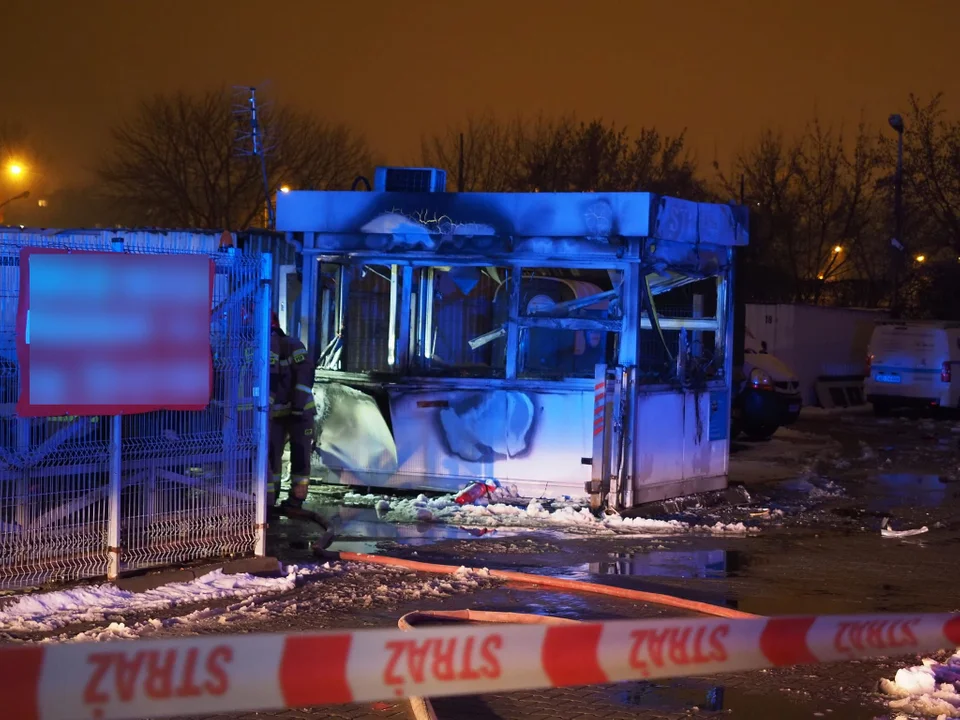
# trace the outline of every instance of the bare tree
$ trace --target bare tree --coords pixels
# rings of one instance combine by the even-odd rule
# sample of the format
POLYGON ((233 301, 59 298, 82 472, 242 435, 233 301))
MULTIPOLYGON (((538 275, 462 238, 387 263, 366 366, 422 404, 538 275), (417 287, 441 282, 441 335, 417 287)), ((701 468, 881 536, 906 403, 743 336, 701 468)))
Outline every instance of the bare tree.
POLYGON ((645 191, 697 200, 706 198, 706 188, 697 175, 696 165, 686 150, 683 133, 676 137, 663 136, 654 128, 641 127, 637 136, 632 136, 627 128, 618 128, 599 119, 577 124, 571 116, 557 120, 539 120, 529 132, 525 157, 527 185, 542 191, 614 192, 631 191, 645 191))
POLYGON ((420 140, 424 165, 446 169, 448 176, 448 186, 453 185, 457 182, 459 170, 461 135, 463 139, 463 191, 504 192, 513 190, 521 173, 525 128, 523 121, 519 118, 506 122, 500 122, 491 114, 468 117, 464 123, 449 127, 444 133, 420 140))
MULTIPOLYGON (((946 119, 942 104, 942 95, 938 94, 925 104, 915 96, 910 96, 904 136, 904 180, 908 218, 910 222, 908 237, 912 236, 911 247, 932 257, 942 251, 948 250, 952 261, 960 251, 960 121, 946 119)), ((893 142, 887 142, 888 157, 892 164, 893 142)))
POLYGON ((736 157, 730 175, 725 175, 714 162, 722 193, 737 201, 741 200, 739 185, 743 185, 743 201, 750 209, 750 242, 744 253, 747 274, 739 280, 745 283, 747 300, 757 302, 794 302, 799 282, 798 264, 791 251, 796 246, 792 235, 795 231, 797 210, 794 204, 795 173, 797 148, 786 141, 781 134, 766 129, 755 143, 736 157))
MULTIPOLYGON (((199 95, 159 95, 142 102, 136 113, 113 130, 114 151, 101 164, 99 175, 113 201, 135 211, 143 224, 157 226, 242 229, 262 222, 266 204, 258 163, 242 154, 237 142, 241 119, 234 114, 230 93, 223 89, 199 95)), ((368 169, 369 157, 365 142, 343 126, 329 125, 285 107, 262 113, 265 136, 271 149, 268 155, 268 180, 271 196, 283 185, 307 189, 346 188, 357 174, 368 169)))
POLYGON ((747 254, 753 299, 777 302, 836 302, 842 297, 859 305, 879 302, 877 288, 882 285, 886 266, 876 262, 879 208, 876 187, 879 167, 877 143, 860 124, 852 143, 814 119, 800 138, 790 142, 770 131, 764 132, 754 146, 737 156, 731 176, 719 175, 727 194, 737 196, 736 179, 743 178, 746 201, 751 209, 751 241, 747 254))
POLYGON ((572 116, 553 118, 540 116, 531 121, 519 118, 503 123, 490 114, 468 118, 464 123, 422 142, 423 163, 446 169, 449 177, 457 177, 461 134, 463 142, 464 190, 496 192, 630 191, 643 190, 698 199, 705 195, 705 188, 696 175, 696 166, 686 152, 683 135, 673 138, 661 136, 655 128, 642 128, 635 138, 627 130, 602 121, 579 122, 572 116))

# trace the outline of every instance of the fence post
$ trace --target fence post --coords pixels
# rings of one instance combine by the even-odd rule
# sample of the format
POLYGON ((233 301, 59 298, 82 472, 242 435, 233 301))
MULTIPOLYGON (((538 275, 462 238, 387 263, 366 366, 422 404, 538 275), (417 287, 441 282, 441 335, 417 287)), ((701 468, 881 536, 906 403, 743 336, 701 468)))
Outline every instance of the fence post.
POLYGON ((114 580, 119 576, 121 548, 120 531, 121 479, 121 445, 122 415, 113 415, 111 421, 109 452, 108 520, 108 567, 107 574, 108 580, 114 580))
MULTIPOLYGON (((107 576, 110 581, 117 579, 120 573, 121 553, 120 521, 121 503, 122 443, 122 415, 113 415, 111 419, 109 450, 108 518, 108 561, 107 576)), ((123 238, 112 238, 111 243, 114 252, 123 252, 123 238)))
MULTIPOLYGON (((237 489, 237 478, 238 416, 241 372, 240 367, 243 361, 242 330, 238 312, 228 314, 230 319, 226 327, 223 348, 224 360, 222 380, 223 403, 222 448, 222 467, 224 488, 232 491, 237 489)), ((227 279, 228 292, 232 294, 237 292, 244 282, 242 272, 243 264, 234 247, 227 249, 228 266, 227 279)), ((221 495, 221 502, 226 502, 226 498, 221 495)))
POLYGON ((254 474, 254 490, 256 510, 254 554, 261 557, 266 554, 267 509, 266 504, 266 485, 268 477, 269 397, 269 375, 270 323, 272 299, 271 285, 272 275, 272 257, 268 252, 261 256, 261 270, 256 319, 256 351, 255 356, 256 380, 253 392, 255 408, 254 422, 256 443, 254 474))

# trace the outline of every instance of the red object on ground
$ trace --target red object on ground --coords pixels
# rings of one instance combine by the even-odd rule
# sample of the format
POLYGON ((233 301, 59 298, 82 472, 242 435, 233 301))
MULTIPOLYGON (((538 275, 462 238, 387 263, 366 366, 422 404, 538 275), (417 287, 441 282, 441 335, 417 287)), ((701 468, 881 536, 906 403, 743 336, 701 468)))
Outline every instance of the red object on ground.
POLYGON ((460 505, 467 505, 472 504, 477 500, 489 494, 490 489, 484 482, 475 482, 467 487, 455 496, 455 502, 460 505))

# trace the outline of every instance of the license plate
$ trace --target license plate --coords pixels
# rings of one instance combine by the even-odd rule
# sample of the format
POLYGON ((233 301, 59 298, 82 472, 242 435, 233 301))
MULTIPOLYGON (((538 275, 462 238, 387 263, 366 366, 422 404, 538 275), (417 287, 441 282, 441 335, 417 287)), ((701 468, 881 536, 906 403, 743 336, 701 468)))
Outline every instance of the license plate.
POLYGON ((889 383, 898 384, 901 382, 901 378, 898 374, 886 373, 878 373, 874 376, 876 381, 882 383, 889 383))
POLYGON ((793 405, 789 405, 789 412, 794 413, 792 412, 797 412, 801 409, 799 404, 791 404, 793 405))

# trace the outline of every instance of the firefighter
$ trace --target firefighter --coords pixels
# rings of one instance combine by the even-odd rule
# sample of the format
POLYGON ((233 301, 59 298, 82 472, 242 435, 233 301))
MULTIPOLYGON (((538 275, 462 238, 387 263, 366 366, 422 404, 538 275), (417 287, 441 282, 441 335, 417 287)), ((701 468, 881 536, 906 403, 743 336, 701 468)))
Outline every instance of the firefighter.
POLYGON ((273 507, 279 494, 283 453, 288 439, 290 444, 291 485, 289 495, 281 504, 282 509, 300 510, 308 492, 314 437, 315 404, 312 390, 314 369, 301 342, 285 334, 280 326, 278 314, 274 313, 272 319, 270 361, 270 419, 269 440, 270 482, 267 495, 268 507, 273 507))

